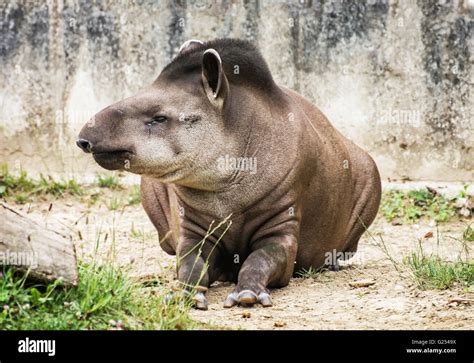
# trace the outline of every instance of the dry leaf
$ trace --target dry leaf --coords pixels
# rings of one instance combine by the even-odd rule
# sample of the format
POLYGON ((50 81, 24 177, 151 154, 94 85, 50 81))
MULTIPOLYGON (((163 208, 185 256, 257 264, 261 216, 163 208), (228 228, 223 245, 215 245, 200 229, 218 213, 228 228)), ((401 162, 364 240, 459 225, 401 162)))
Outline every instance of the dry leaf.
POLYGON ((433 232, 430 231, 426 233, 423 237, 424 239, 428 239, 433 237, 433 232))
POLYGON ((355 288, 366 287, 370 286, 375 284, 375 280, 371 279, 364 279, 355 281, 349 283, 350 286, 355 288))

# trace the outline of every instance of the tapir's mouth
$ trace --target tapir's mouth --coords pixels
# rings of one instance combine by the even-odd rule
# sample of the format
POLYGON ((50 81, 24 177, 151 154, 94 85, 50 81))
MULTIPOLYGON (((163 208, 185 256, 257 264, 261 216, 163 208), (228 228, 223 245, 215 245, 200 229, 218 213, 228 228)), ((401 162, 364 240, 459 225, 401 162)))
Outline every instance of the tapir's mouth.
POLYGON ((92 151, 93 155, 107 155, 112 156, 117 155, 121 155, 125 153, 130 153, 130 154, 132 153, 128 150, 122 149, 124 150, 120 149, 119 150, 107 151, 92 151))
POLYGON ((133 157, 133 153, 128 150, 123 150, 119 150, 107 151, 102 151, 102 150, 92 153, 95 161, 102 167, 108 170, 128 169, 130 166, 131 158, 133 157))

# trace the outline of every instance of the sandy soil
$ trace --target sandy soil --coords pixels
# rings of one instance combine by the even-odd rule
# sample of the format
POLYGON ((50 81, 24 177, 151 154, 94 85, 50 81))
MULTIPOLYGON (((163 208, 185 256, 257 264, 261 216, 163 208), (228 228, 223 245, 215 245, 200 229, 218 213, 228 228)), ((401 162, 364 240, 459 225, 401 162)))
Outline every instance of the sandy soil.
MULTIPOLYGON (((379 217, 370 229, 370 235, 366 233, 359 244, 359 250, 355 257, 338 272, 325 272, 316 278, 294 278, 287 287, 271 291, 274 306, 269 308, 258 307, 223 309, 224 298, 234 288, 232 283, 215 283, 208 292, 209 311, 192 310, 192 317, 210 328, 216 327, 236 329, 473 329, 474 306, 447 302, 452 298, 467 297, 473 299, 474 294, 462 291, 461 287, 443 291, 434 290, 424 291, 417 288, 406 271, 400 274, 382 250, 378 234, 382 235, 392 257, 398 261, 416 248, 416 241, 430 231, 435 236, 424 240, 423 245, 427 251, 434 250, 448 258, 454 258, 462 248, 459 241, 466 224, 459 222, 439 225, 440 242, 438 247, 436 226, 428 221, 413 225, 393 226, 379 217), (369 287, 353 288, 348 283, 361 279, 373 279, 376 283, 369 287)), ((94 256, 110 260, 112 258, 132 275, 142 278, 158 277, 170 284, 174 283, 174 258, 162 251, 158 244, 157 234, 140 205, 128 206, 114 211, 109 209, 111 198, 103 198, 91 207, 72 198, 56 200, 49 212, 50 201, 36 202, 30 205, 15 205, 49 227, 69 235, 74 239, 79 259, 86 259, 94 256)), ((111 195, 118 193, 110 191, 111 195)))

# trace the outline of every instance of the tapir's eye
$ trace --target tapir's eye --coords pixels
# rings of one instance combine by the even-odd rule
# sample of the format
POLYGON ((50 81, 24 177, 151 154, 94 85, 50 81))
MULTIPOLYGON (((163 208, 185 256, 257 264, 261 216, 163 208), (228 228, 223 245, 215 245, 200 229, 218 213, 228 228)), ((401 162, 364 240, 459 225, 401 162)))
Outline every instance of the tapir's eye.
POLYGON ((147 122, 146 123, 147 126, 151 126, 156 124, 165 122, 168 119, 164 116, 156 116, 147 122))

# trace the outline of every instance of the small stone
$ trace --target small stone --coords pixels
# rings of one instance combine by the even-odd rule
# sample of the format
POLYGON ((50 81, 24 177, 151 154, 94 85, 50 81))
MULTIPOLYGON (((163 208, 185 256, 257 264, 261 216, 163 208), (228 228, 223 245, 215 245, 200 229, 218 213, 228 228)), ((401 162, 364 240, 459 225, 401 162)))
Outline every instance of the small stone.
POLYGON ((109 325, 113 326, 117 326, 115 325, 117 324, 115 320, 112 319, 108 321, 109 325))
POLYGON ((281 321, 277 321, 275 322, 274 323, 274 327, 285 327, 287 324, 285 322, 281 321))
POLYGON ((455 203, 455 207, 459 209, 460 208, 462 208, 466 206, 467 202, 467 198, 460 198, 456 199, 455 203))

